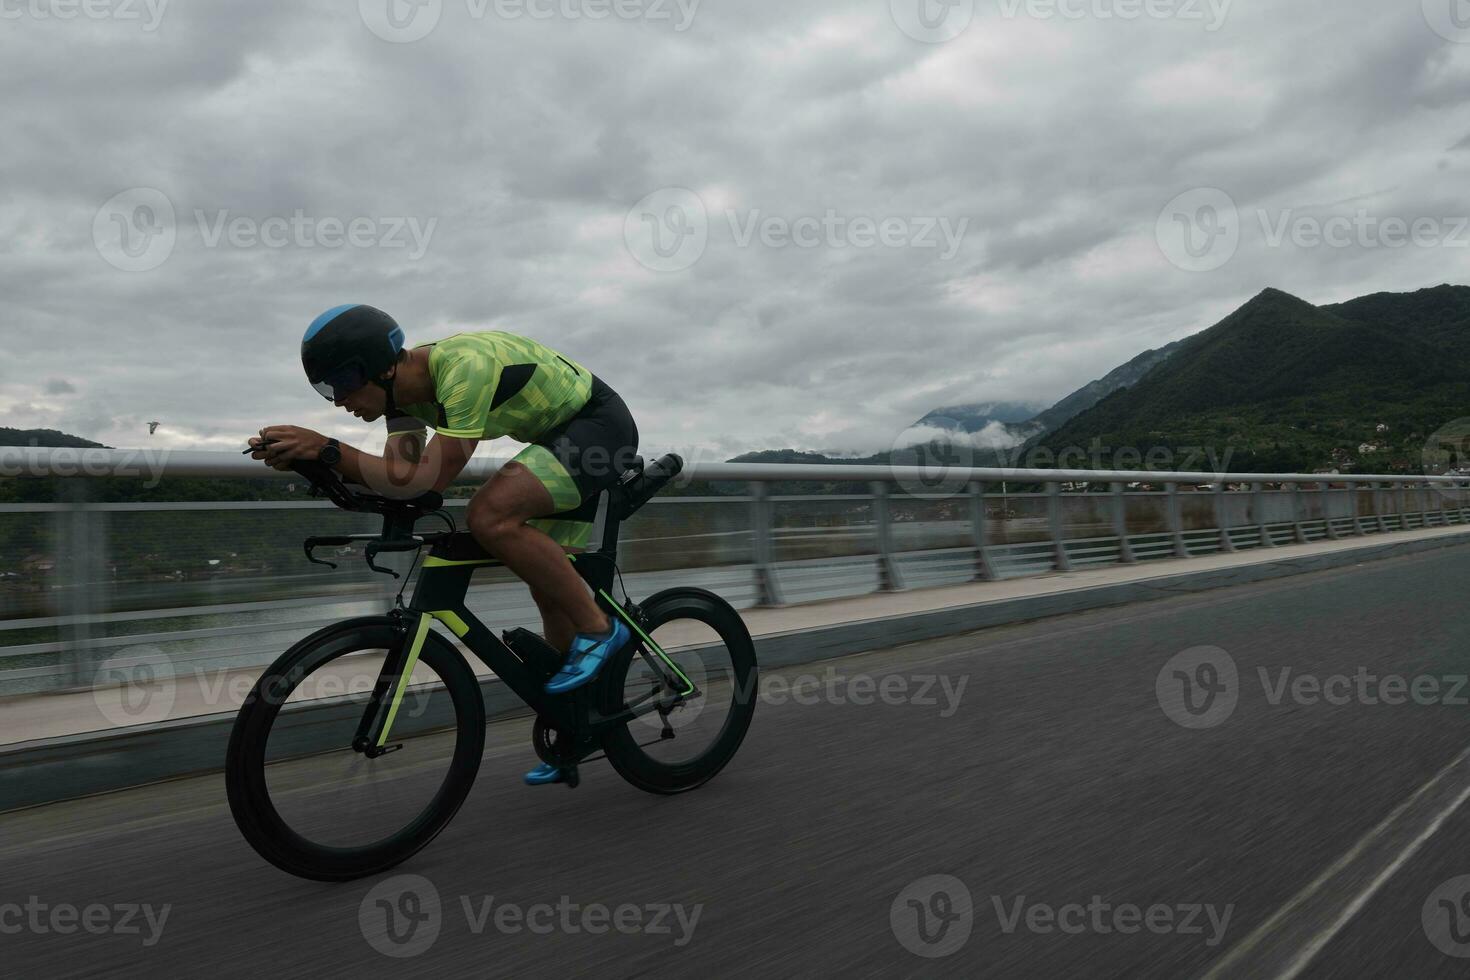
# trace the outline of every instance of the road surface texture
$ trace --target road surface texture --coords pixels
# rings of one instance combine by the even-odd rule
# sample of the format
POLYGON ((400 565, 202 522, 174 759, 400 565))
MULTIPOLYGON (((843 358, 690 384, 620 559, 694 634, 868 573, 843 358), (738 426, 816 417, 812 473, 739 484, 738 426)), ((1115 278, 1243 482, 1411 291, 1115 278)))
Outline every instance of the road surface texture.
POLYGON ((1470 781, 1468 547, 1455 549, 955 637, 769 674, 751 733, 735 763, 707 787, 668 799, 636 792, 602 763, 586 766, 582 788, 523 788, 518 776, 533 763, 526 719, 493 723, 478 785, 452 825, 428 850, 383 879, 337 886, 298 881, 262 863, 234 830, 219 777, 194 778, 0 817, 0 947, 8 976, 362 976, 804 976, 1189 977, 1193 976, 1436 977, 1470 973, 1470 906, 1470 781))

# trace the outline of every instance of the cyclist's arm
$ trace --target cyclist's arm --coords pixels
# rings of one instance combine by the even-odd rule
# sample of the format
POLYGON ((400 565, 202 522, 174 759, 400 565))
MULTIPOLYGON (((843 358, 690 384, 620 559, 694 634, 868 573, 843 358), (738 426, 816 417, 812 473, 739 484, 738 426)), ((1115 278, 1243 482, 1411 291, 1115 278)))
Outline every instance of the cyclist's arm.
POLYGON ((479 440, 436 436, 422 448, 420 458, 410 463, 405 454, 409 447, 394 447, 394 443, 409 437, 401 434, 391 439, 383 457, 374 456, 344 444, 341 448, 342 458, 336 469, 348 480, 390 497, 407 499, 432 491, 441 492, 457 478, 472 457, 479 440))

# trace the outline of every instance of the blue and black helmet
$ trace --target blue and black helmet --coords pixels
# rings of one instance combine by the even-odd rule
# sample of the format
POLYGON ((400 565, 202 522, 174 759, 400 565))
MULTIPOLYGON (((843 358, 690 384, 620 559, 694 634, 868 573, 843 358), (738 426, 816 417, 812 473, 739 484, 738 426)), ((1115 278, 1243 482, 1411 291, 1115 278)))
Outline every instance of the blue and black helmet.
POLYGON ((302 342, 302 362, 309 380, 315 389, 330 401, 342 400, 392 369, 405 345, 405 334, 392 317, 378 309, 360 304, 349 304, 332 308, 318 316, 307 329, 302 342))

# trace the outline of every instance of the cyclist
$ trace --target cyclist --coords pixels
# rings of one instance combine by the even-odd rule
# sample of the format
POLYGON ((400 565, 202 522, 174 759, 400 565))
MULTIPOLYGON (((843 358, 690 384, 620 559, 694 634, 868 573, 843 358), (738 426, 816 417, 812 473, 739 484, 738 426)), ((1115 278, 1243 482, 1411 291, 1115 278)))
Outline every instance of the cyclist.
MULTIPOLYGON (((617 393, 582 366, 531 339, 500 331, 464 333, 408 349, 404 332, 390 315, 370 306, 349 304, 332 308, 313 320, 302 339, 302 360, 309 381, 320 394, 364 422, 385 418, 390 435, 381 458, 298 426, 268 426, 250 441, 254 458, 285 471, 294 460, 321 460, 348 480, 401 498, 444 489, 463 471, 479 441, 507 436, 528 445, 476 492, 468 507, 467 527, 477 542, 528 584, 542 617, 546 641, 566 655, 563 667, 545 686, 551 694, 573 690, 594 680, 608 658, 630 640, 626 625, 602 612, 565 555, 584 550, 591 532, 596 497, 630 467, 640 438, 635 421, 617 393)), ((530 785, 560 782, 559 769, 544 764, 524 776, 530 785)))

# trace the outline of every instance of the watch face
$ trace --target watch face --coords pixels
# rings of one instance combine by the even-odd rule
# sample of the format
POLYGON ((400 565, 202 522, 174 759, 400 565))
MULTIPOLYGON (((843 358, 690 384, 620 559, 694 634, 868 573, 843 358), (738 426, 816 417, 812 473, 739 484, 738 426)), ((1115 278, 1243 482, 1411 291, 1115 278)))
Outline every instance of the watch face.
POLYGON ((340 449, 337 446, 329 444, 322 449, 319 454, 320 461, 329 465, 334 465, 340 461, 341 457, 340 449))

